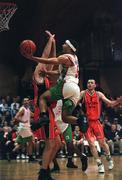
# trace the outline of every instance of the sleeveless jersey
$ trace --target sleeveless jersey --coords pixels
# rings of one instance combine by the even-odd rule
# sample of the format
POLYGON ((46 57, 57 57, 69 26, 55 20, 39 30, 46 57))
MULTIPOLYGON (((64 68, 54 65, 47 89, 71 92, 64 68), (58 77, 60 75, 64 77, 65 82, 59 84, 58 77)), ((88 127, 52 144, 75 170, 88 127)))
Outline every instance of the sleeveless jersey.
POLYGON ((58 100, 55 107, 54 106, 53 111, 55 118, 56 123, 62 134, 63 133, 65 133, 63 132, 67 129, 68 125, 68 124, 63 122, 62 119, 62 115, 61 117, 62 111, 62 100, 58 100))
POLYGON ((84 99, 85 102, 86 114, 86 115, 89 121, 90 120, 98 120, 100 118, 101 108, 101 103, 99 99, 99 97, 96 91, 92 94, 94 95, 90 95, 88 91, 86 89, 84 99))
POLYGON ((59 69, 60 75, 58 80, 64 80, 66 82, 73 82, 77 84, 79 83, 79 68, 78 59, 76 55, 66 54, 65 55, 61 55, 61 56, 65 56, 69 57, 71 61, 72 61, 74 65, 69 67, 65 67, 67 66, 61 64, 59 65, 59 69))
POLYGON ((22 111, 20 110, 24 109, 24 114, 21 118, 22 123, 21 121, 19 124, 18 130, 20 136, 21 135, 23 137, 28 137, 32 135, 32 133, 30 127, 30 110, 28 107, 27 109, 23 106, 22 106, 19 111, 22 111), (27 123, 24 123, 25 122, 27 123))

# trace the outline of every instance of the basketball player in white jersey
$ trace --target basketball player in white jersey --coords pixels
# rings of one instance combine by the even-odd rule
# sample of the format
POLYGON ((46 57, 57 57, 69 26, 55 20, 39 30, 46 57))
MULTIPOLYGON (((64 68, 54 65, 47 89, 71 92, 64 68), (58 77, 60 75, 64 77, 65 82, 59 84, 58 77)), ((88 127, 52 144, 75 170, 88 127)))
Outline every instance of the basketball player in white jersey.
MULTIPOLYGON (((32 55, 27 53, 23 54, 25 57, 31 60, 42 63, 47 64, 59 65, 59 69, 58 74, 59 72, 59 78, 55 86, 51 87, 51 88, 41 95, 40 100, 40 107, 41 111, 40 118, 40 123, 45 124, 49 123, 49 119, 47 113, 47 102, 51 102, 56 101, 62 99, 63 101, 63 105, 62 118, 65 123, 76 124, 81 125, 80 120, 80 119, 73 116, 72 117, 72 113, 75 107, 76 106, 80 96, 80 89, 78 85, 79 79, 79 70, 78 59, 76 55, 76 46, 74 42, 75 41, 72 41, 66 40, 62 47, 63 47, 63 55, 57 57, 49 58, 44 58, 36 57, 32 55)), ((48 74, 51 72, 47 72, 48 74)))
POLYGON ((21 148, 25 145, 27 144, 27 150, 29 157, 29 162, 34 161, 33 157, 32 156, 34 142, 32 141, 34 141, 33 134, 30 127, 30 121, 32 116, 33 118, 33 113, 30 111, 29 106, 29 98, 24 98, 23 101, 23 105, 22 105, 17 113, 14 118, 13 122, 15 123, 19 123, 18 130, 18 134, 15 142, 17 143, 16 147, 13 149, 13 153, 14 152, 21 148))

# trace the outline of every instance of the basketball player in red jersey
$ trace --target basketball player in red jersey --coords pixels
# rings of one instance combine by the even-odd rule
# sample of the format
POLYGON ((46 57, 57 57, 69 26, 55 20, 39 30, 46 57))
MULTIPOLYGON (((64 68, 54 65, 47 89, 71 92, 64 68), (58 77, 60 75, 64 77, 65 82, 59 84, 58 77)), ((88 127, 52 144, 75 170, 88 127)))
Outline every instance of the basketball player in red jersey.
POLYGON ((85 107, 85 114, 87 118, 89 126, 87 131, 85 134, 85 136, 89 144, 92 154, 96 160, 98 167, 98 172, 100 173, 104 173, 105 171, 104 166, 99 157, 98 154, 97 150, 94 143, 96 137, 101 147, 102 147, 106 154, 106 158, 108 161, 108 166, 109 170, 113 169, 114 165, 113 161, 110 154, 109 147, 105 140, 103 129, 102 125, 99 120, 100 120, 101 108, 101 103, 102 101, 106 103, 108 105, 112 107, 119 105, 119 100, 114 100, 112 101, 107 98, 102 92, 96 91, 95 92, 96 84, 94 79, 89 79, 87 83, 87 89, 83 91, 81 91, 80 96, 81 96, 82 104, 84 103, 85 107))
MULTIPOLYGON (((54 120, 54 116, 51 110, 51 108, 48 108, 48 110, 50 121, 49 125, 46 125, 41 128, 41 130, 45 140, 45 148, 43 152, 42 159, 42 168, 41 168, 39 173, 38 180, 45 180, 50 179, 48 180, 53 180, 53 179, 50 174, 49 170, 48 166, 49 168, 50 163, 59 149, 61 145, 61 141, 59 136, 59 132, 54 120)), ((44 92, 49 88, 51 84, 50 83, 49 77, 45 76, 43 72, 45 71, 52 70, 53 66, 51 65, 47 65, 39 63, 38 64, 35 69, 33 76, 34 94, 34 104, 36 109, 35 110, 35 122, 33 122, 32 127, 33 130, 38 130, 40 127, 38 120, 38 117, 40 113, 39 108, 39 99, 40 95, 44 92)), ((46 35, 47 34, 49 38, 47 43, 45 47, 41 57, 45 57, 55 56, 56 54, 55 40, 53 39, 54 35, 53 35, 48 31, 46 31, 46 35)))

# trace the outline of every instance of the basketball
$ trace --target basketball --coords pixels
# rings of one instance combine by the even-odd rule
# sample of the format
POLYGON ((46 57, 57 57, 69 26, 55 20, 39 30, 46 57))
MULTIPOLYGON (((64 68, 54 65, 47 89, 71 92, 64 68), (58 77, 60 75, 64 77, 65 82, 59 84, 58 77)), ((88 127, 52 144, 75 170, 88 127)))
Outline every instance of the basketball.
POLYGON ((27 54, 34 54, 36 50, 36 44, 31 40, 25 40, 21 42, 20 45, 20 52, 27 54))

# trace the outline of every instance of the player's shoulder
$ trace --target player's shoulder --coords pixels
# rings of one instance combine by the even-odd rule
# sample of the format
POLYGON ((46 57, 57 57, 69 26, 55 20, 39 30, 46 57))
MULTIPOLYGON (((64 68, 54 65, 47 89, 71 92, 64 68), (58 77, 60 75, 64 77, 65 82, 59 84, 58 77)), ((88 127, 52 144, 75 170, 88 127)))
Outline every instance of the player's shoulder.
POLYGON ((83 97, 85 95, 86 91, 87 90, 82 90, 80 93, 80 97, 83 97))
POLYGON ((25 110, 24 106, 21 106, 19 110, 20 111, 18 112, 23 111, 25 110))
POLYGON ((105 96, 101 91, 100 91, 96 91, 96 93, 100 100, 101 99, 105 96))
POLYGON ((101 96, 101 95, 105 95, 100 91, 96 91, 97 94, 101 96))

